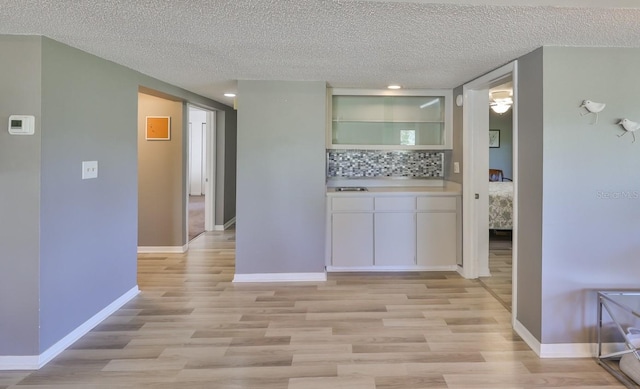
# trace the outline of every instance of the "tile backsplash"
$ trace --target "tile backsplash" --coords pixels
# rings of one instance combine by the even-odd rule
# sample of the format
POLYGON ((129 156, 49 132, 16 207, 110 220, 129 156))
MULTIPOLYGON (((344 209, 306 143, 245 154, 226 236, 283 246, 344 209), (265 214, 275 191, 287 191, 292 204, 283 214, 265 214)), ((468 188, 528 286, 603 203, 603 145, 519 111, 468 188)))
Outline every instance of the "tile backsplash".
POLYGON ((368 177, 402 177, 425 178, 440 178, 444 176, 443 162, 444 152, 415 151, 411 150, 403 151, 359 150, 327 150, 327 177, 343 177, 347 178, 368 177))

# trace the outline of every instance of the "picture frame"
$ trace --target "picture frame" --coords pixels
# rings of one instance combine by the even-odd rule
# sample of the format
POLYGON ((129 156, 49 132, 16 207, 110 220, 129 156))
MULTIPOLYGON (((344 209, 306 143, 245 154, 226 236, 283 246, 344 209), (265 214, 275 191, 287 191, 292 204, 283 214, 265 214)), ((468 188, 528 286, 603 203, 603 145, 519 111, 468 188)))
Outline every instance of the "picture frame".
POLYGON ((490 131, 489 129, 489 147, 492 148, 499 148, 500 146, 500 130, 495 129, 491 129, 490 131))
POLYGON ((146 116, 146 127, 145 134, 146 140, 171 140, 171 129, 170 116, 146 116))

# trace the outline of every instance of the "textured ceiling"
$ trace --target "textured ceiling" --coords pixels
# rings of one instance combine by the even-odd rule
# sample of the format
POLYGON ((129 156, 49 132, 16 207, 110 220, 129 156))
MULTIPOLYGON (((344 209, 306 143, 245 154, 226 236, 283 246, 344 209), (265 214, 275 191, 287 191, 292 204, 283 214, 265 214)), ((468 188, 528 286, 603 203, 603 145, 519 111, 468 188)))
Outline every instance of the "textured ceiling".
POLYGON ((637 1, 568 0, 563 7, 546 5, 554 1, 527 1, 535 6, 519 5, 525 1, 488 0, 432 1, 275 0, 187 1, 151 0, 0 0, 0 34, 30 34, 43 35, 226 104, 233 102, 222 94, 234 90, 238 79, 281 80, 323 80, 336 87, 356 87, 379 88, 396 82, 407 88, 450 88, 460 85, 543 45, 640 47, 640 6, 637 1))

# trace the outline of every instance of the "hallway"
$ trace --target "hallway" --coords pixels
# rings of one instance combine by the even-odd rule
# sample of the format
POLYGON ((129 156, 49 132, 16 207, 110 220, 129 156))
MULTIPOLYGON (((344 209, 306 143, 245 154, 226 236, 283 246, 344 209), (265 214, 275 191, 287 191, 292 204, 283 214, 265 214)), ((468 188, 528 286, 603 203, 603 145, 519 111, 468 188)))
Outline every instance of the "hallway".
POLYGON ((0 388, 41 389, 181 388, 376 389, 455 388, 538 388, 562 387, 621 388, 617 381, 590 359, 539 359, 511 329, 509 312, 476 280, 466 280, 453 272, 403 273, 330 273, 328 282, 233 284, 235 240, 235 230, 208 232, 194 239, 187 254, 139 255, 139 285, 142 293, 37 372, 0 372, 0 388))

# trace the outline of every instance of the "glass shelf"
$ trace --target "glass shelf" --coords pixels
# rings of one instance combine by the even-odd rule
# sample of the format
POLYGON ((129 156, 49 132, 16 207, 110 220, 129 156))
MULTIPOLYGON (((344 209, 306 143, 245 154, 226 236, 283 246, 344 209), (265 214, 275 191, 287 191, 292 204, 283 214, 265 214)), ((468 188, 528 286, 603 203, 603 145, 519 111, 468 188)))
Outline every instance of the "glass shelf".
POLYGON ((332 141, 333 145, 404 145, 408 146, 425 145, 442 145, 443 141, 444 123, 414 122, 368 122, 354 121, 352 122, 333 122, 332 141))
POLYGON ((355 146, 388 148, 392 147, 414 149, 444 148, 447 144, 445 120, 445 96, 363 95, 332 95, 332 104, 330 138, 330 146, 337 148, 355 146))

